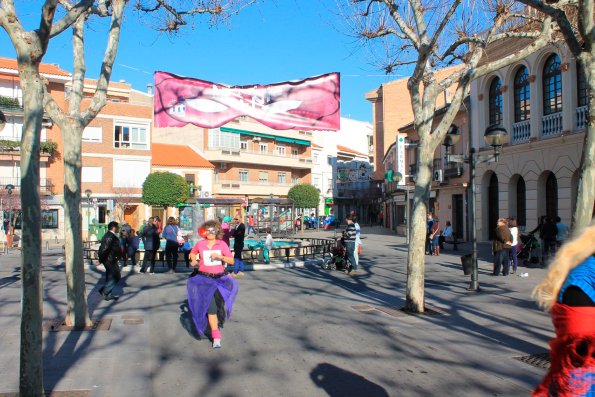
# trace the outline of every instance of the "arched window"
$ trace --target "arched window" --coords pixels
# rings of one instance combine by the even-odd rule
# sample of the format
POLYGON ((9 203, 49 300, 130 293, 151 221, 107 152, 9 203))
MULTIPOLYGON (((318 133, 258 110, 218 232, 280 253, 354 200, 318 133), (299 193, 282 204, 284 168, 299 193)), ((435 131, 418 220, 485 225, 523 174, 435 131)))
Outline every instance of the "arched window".
POLYGON ((530 90, 528 70, 524 65, 517 72, 514 81, 514 100, 515 122, 524 121, 530 119, 530 90))
POLYGON ((562 91, 561 68, 561 62, 559 56, 556 54, 552 54, 548 59, 544 67, 543 76, 543 99, 544 115, 554 114, 562 111, 562 91))
POLYGON ((517 216, 517 221, 519 226, 526 226, 526 187, 524 179, 521 177, 519 177, 517 182, 516 191, 517 216))
POLYGON ((585 72, 582 66, 577 63, 577 103, 578 107, 587 106, 588 102, 588 89, 587 85, 585 72))
POLYGON ((502 124, 502 103, 501 80, 495 77, 490 85, 489 92, 489 125, 502 124))

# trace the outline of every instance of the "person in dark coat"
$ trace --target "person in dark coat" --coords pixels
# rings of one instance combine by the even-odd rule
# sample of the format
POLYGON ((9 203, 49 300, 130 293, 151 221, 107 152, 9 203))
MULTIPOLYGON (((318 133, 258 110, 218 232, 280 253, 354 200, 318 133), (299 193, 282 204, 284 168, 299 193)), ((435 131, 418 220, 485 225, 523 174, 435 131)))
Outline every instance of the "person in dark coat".
POLYGON ((554 256, 556 252, 557 242, 556 244, 557 232, 558 230, 553 218, 548 216, 542 228, 543 239, 542 256, 542 266, 546 266, 550 255, 554 256))
POLYGON ((113 221, 108 224, 108 232, 106 232, 102 238, 98 252, 99 261, 105 266, 106 274, 105 284, 99 291, 105 300, 116 300, 120 297, 113 295, 113 290, 114 287, 121 278, 120 268, 119 267, 118 262, 122 255, 122 251, 118 234, 119 224, 113 221))
POLYGON ((501 218, 497 222, 497 226, 493 243, 494 263, 494 270, 492 274, 496 276, 500 275, 501 268, 503 276, 508 276, 510 267, 509 254, 512 244, 512 236, 508 227, 507 219, 501 218))
POLYGON ((242 259, 242 253, 244 246, 244 242, 246 229, 244 224, 240 215, 237 215, 234 220, 234 222, 236 225, 232 235, 234 239, 233 249, 234 253, 234 264, 233 273, 232 277, 244 275, 244 269, 245 265, 242 259))
POLYGON ((137 265, 136 258, 136 254, 139 248, 140 240, 138 233, 131 229, 129 233, 127 248, 128 259, 129 258, 130 258, 132 267, 133 268, 137 265))
POLYGON ((148 225, 143 229, 142 237, 145 251, 142 266, 140 270, 141 273, 146 273, 147 268, 150 261, 150 274, 154 274, 155 262, 155 256, 157 251, 160 247, 160 242, 159 233, 156 224, 155 220, 152 216, 148 221, 148 225))

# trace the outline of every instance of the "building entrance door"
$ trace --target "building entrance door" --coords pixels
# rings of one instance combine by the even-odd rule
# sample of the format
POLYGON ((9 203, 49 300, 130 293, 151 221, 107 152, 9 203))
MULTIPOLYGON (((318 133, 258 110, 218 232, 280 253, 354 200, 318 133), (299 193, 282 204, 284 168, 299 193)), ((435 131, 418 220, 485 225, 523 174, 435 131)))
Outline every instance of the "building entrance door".
POLYGON ((456 194, 452 196, 452 222, 453 230, 456 235, 459 239, 463 238, 464 234, 464 211, 463 194, 456 194))

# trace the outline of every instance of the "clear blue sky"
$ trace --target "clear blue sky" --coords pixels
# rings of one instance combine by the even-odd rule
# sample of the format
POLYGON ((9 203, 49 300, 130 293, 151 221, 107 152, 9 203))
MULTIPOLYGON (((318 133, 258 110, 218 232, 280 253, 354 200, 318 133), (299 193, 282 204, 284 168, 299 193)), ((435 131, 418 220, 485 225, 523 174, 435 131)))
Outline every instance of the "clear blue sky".
MULTIPOLYGON (((249 7, 222 25, 212 28, 199 16, 195 27, 183 27, 179 35, 171 36, 153 30, 128 8, 112 81, 124 80, 132 84, 135 89, 144 91, 153 78, 153 72, 159 70, 229 85, 264 84, 297 79, 337 71, 341 73, 342 116, 370 122, 372 118, 371 104, 363 98, 365 93, 396 77, 387 77, 374 65, 375 59, 349 32, 336 7, 336 0, 268 0, 249 7)), ((86 50, 87 66, 87 78, 97 78, 106 38, 105 29, 102 23, 91 22, 92 31, 88 31, 86 50)), ((67 32, 52 40, 44 62, 58 64, 67 71, 72 71, 71 33, 67 32)), ((38 26, 39 2, 17 1, 19 16, 27 28, 38 26)), ((6 34, 0 34, 0 56, 14 57, 15 53, 6 34)))

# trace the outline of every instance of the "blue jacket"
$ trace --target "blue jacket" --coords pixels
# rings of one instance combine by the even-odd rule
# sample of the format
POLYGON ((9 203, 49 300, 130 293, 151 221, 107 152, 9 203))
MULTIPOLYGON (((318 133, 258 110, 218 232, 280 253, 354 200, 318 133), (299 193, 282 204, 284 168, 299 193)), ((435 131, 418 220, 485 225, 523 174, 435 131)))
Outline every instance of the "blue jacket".
POLYGON ((160 247, 160 240, 158 231, 155 225, 146 226, 143 230, 142 237, 145 251, 149 251, 158 250, 160 247))

